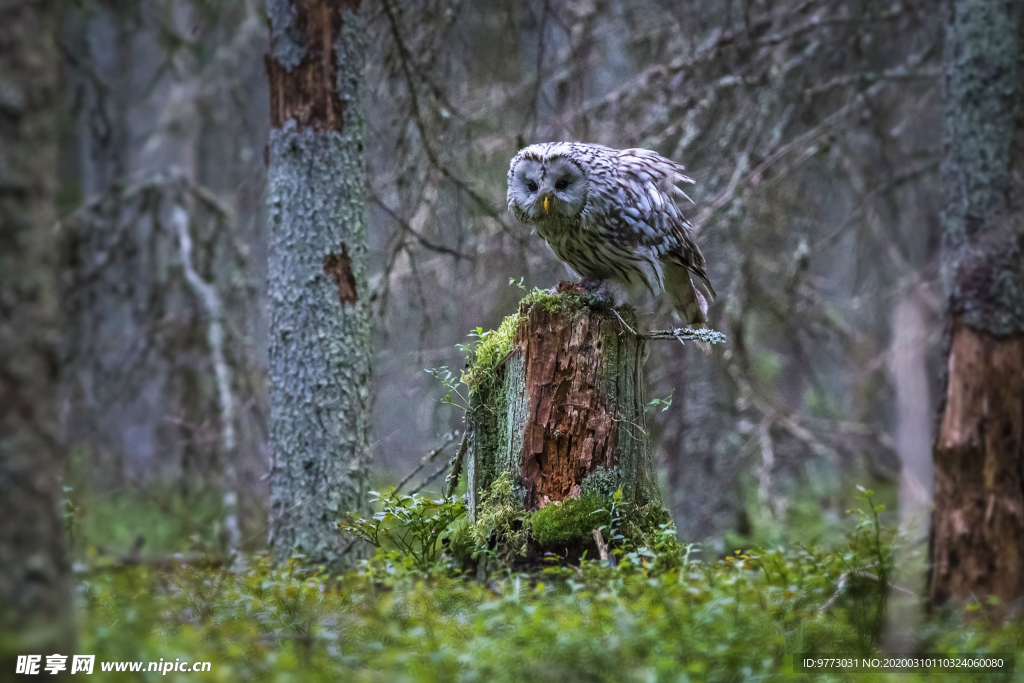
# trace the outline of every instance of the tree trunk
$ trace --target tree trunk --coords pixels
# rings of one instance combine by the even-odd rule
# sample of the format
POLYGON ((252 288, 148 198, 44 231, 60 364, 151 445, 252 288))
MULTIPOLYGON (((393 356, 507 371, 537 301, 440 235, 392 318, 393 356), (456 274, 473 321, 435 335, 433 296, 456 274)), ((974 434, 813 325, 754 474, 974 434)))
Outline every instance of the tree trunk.
POLYGON ((1024 490, 1021 479, 1024 438, 1024 264, 1022 257, 1021 180, 1024 175, 1024 109, 1022 105, 1021 36, 1024 5, 986 0, 955 0, 949 9, 945 59, 946 113, 946 155, 943 162, 943 182, 946 199, 943 230, 944 280, 947 288, 951 335, 944 403, 934 450, 934 509, 931 536, 930 598, 935 605, 950 600, 961 602, 994 596, 1005 602, 1024 596, 1024 490))
MULTIPOLYGON (((534 511, 553 502, 578 497, 589 488, 610 494, 621 487, 624 499, 640 506, 661 502, 647 428, 643 373, 644 342, 624 326, 612 312, 547 302, 522 303, 513 331, 503 326, 511 341, 494 369, 471 368, 470 447, 467 469, 470 509, 475 517, 483 495, 502 472, 510 472, 526 511, 534 511)), ((636 328, 635 314, 626 307, 619 312, 632 329, 636 328)))
POLYGON ((342 569, 353 557, 344 551, 350 544, 336 532, 335 523, 344 512, 363 512, 366 504, 370 319, 368 304, 363 151, 364 21, 357 1, 337 3, 326 0, 272 0, 268 5, 273 47, 267 61, 271 102, 268 184, 270 222, 269 296, 271 301, 270 386, 272 452, 270 542, 277 559, 302 552, 308 561, 342 569))
POLYGON ((7 659, 18 652, 71 652, 73 638, 64 529, 59 509, 64 453, 55 439, 55 373, 52 335, 56 305, 52 239, 57 169, 57 141, 58 63, 55 39, 57 12, 55 3, 38 1, 0 3, 0 137, 0 396, 0 545, 0 671, 13 672, 14 663, 7 659))

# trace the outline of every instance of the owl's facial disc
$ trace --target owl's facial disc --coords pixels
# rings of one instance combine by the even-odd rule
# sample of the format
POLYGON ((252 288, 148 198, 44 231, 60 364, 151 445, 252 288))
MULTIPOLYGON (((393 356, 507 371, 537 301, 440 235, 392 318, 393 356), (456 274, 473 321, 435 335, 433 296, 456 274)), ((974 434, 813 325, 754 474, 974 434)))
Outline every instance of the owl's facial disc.
POLYGON ((510 188, 510 195, 515 204, 533 220, 540 221, 557 216, 574 217, 580 214, 586 203, 586 189, 587 179, 579 165, 567 157, 556 157, 548 159, 525 159, 516 166, 510 188))
POLYGON ((556 215, 567 217, 574 217, 580 214, 586 202, 586 178, 578 164, 566 157, 555 157, 544 164, 544 174, 539 193, 541 197, 541 208, 545 216, 556 215))

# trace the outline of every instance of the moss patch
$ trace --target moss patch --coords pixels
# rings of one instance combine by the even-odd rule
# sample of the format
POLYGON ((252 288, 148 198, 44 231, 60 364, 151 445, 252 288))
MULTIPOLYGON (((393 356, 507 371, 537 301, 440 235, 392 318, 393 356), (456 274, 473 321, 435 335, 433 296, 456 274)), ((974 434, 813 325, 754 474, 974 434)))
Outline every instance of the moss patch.
POLYGON ((660 504, 653 503, 642 507, 634 507, 625 511, 623 517, 622 532, 631 542, 635 547, 646 547, 659 552, 671 554, 681 553, 683 549, 682 543, 677 539, 674 524, 669 511, 660 504))
POLYGON ((494 480, 482 497, 476 521, 472 528, 473 539, 477 549, 486 548, 493 551, 506 564, 526 555, 528 538, 526 516, 521 497, 515 489, 510 472, 504 472, 494 480))
POLYGON ((611 497, 619 487, 619 478, 616 473, 603 467, 599 467, 586 477, 583 481, 581 487, 581 492, 583 496, 594 495, 611 497))
POLYGON ((466 346, 466 354, 467 368, 462 372, 461 381, 472 391, 489 390, 493 384, 496 366, 512 349, 515 333, 524 316, 517 313, 504 318, 496 330, 485 331, 479 328, 469 334, 478 340, 466 346))
POLYGON ((559 548, 571 546, 577 547, 587 545, 593 542, 593 530, 610 522, 609 497, 591 494, 550 504, 533 513, 530 519, 530 528, 534 539, 541 548, 559 548))
POLYGON ((557 291, 545 290, 534 288, 520 301, 521 311, 536 306, 549 313, 566 312, 575 312, 585 310, 608 310, 610 301, 585 290, 574 287, 565 287, 557 291))

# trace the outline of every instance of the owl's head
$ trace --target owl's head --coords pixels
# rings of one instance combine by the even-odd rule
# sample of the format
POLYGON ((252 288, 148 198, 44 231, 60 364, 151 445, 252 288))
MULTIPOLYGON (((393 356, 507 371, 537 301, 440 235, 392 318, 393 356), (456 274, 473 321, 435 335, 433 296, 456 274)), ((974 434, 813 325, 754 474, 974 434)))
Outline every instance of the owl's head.
POLYGON ((509 209, 521 217, 525 217, 532 222, 555 216, 576 217, 582 212, 587 202, 588 178, 582 167, 570 156, 570 150, 556 144, 540 144, 527 147, 520 151, 513 160, 509 170, 507 198, 509 209))

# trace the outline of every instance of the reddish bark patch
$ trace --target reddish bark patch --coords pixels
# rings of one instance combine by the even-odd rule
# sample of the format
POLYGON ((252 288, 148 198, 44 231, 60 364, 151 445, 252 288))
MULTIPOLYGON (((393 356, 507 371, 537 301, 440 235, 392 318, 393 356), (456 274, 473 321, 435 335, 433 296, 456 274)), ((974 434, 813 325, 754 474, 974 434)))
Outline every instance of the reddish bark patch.
POLYGON ((343 244, 341 248, 341 253, 328 253, 323 260, 323 272, 333 279, 338 291, 339 300, 342 306, 353 305, 358 301, 358 296, 355 279, 351 267, 351 259, 347 252, 347 247, 343 244))
POLYGON ((613 467, 618 435, 618 423, 606 388, 607 372, 603 344, 608 325, 615 323, 597 315, 586 315, 570 321, 565 313, 550 313, 535 305, 527 312, 527 321, 517 329, 515 347, 525 360, 524 368, 528 418, 524 428, 521 474, 527 510, 538 509, 550 502, 578 496, 582 480, 599 467, 613 467))
POLYGON ((1005 604, 1024 595, 1024 489, 1022 485, 1021 463, 1024 456, 1024 337, 996 337, 966 326, 960 318, 955 318, 949 358, 947 388, 939 432, 935 444, 935 505, 932 522, 930 597, 936 605, 951 600, 961 602, 994 594, 1005 604))
POLYGON ((341 131, 344 127, 345 102, 339 97, 337 85, 337 59, 334 47, 342 28, 341 8, 358 9, 360 0, 335 1, 331 0, 294 0, 295 24, 305 37, 306 53, 301 62, 290 71, 270 55, 264 59, 270 88, 270 115, 272 128, 279 129, 290 119, 294 119, 300 128, 341 131))

